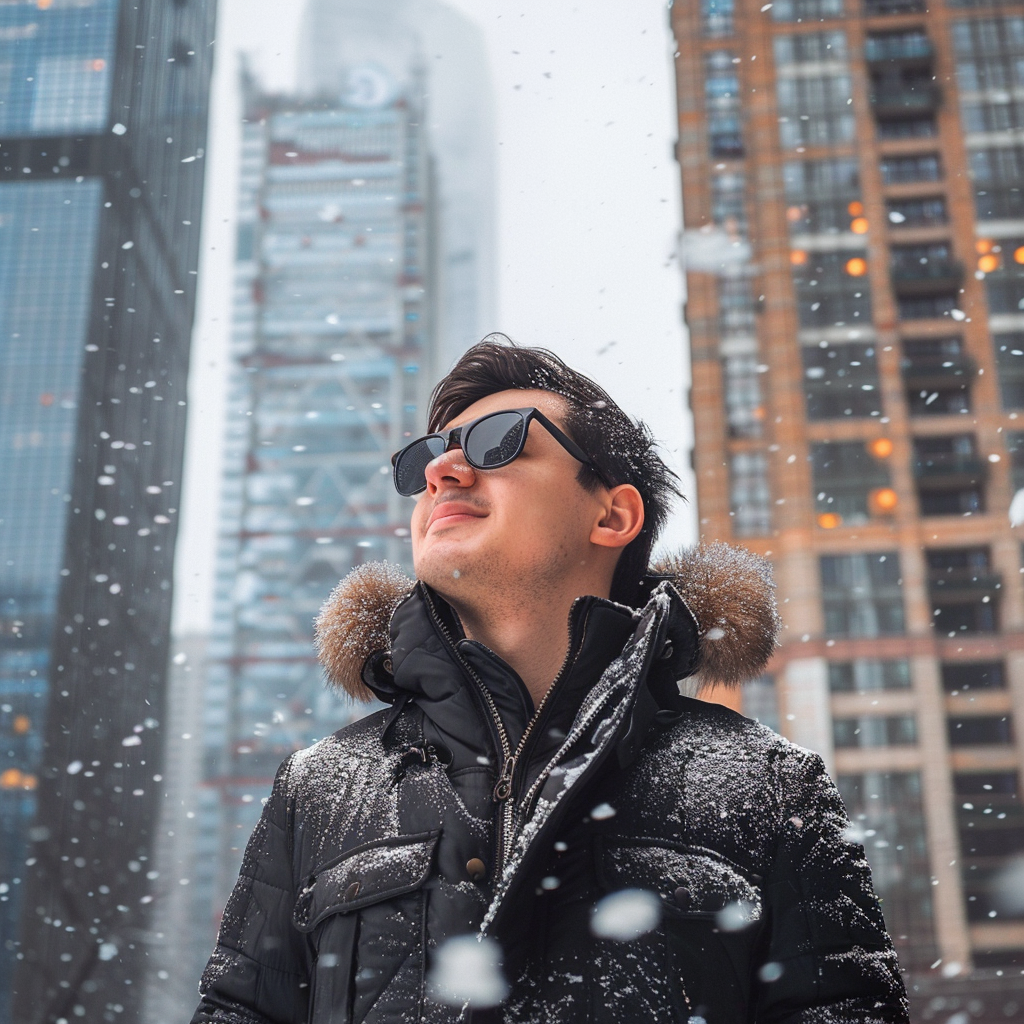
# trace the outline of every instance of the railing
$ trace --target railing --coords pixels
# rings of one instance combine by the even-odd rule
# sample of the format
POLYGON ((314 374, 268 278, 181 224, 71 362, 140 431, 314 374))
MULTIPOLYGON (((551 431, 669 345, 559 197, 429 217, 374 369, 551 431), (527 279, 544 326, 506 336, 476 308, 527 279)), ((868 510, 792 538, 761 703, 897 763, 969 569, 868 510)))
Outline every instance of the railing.
POLYGON ((911 13, 923 13, 926 9, 925 0, 864 0, 864 12, 867 16, 888 15, 911 13))
POLYGON ((928 575, 929 589, 938 594, 951 596, 954 591, 963 593, 978 594, 992 593, 1000 589, 1002 584, 1002 575, 989 569, 956 568, 958 569, 930 569, 928 575))
POLYGON ((931 385, 938 387, 961 383, 960 378, 973 376, 976 371, 976 362, 970 357, 963 353, 954 355, 917 356, 904 358, 902 365, 902 375, 908 385, 924 386, 931 385))
POLYGON ((912 115, 936 110, 941 104, 941 90, 936 83, 927 82, 911 85, 881 82, 876 84, 871 94, 871 105, 877 116, 889 116, 912 115))
POLYGON ((926 262, 893 260, 890 266, 890 272, 894 290, 900 295, 924 295, 957 287, 962 282, 964 275, 964 265, 957 260, 929 258, 926 262))
POLYGON ((889 62, 920 62, 930 61, 934 56, 934 46, 928 37, 923 35, 893 35, 881 37, 870 37, 866 40, 864 50, 865 60, 870 63, 889 62))
POLYGON ((976 454, 943 453, 917 455, 914 462, 914 476, 921 483, 951 483, 957 480, 972 482, 984 479, 988 471, 988 464, 976 454))

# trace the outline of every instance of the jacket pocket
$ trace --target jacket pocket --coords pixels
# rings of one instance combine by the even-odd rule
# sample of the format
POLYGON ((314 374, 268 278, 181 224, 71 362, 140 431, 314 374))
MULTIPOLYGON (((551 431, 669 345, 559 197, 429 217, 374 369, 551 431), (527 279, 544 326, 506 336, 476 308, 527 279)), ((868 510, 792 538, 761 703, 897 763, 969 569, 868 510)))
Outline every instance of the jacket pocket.
POLYGON ((638 888, 658 893, 662 902, 661 928, 664 932, 677 999, 681 1001, 690 1015, 704 1018, 710 1024, 735 1024, 746 1019, 763 911, 760 878, 712 850, 651 839, 603 836, 598 853, 598 873, 604 889, 638 888))
POLYGON ((416 957, 421 933, 414 920, 423 915, 420 891, 433 869, 439 830, 370 842, 325 864, 306 880, 293 907, 293 925, 301 932, 309 934, 315 957, 310 997, 310 1022, 342 1024, 364 1019, 370 1007, 378 1002, 386 986, 400 980, 390 966, 416 957), (380 958, 382 939, 392 955, 380 958), (405 943, 409 948, 403 951, 397 948, 405 943))

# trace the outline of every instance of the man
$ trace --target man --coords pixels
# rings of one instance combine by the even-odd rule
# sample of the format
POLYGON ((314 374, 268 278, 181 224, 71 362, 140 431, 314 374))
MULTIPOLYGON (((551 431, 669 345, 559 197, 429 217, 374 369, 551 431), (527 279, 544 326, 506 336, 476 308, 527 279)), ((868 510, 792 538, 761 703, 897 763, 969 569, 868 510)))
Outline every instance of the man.
POLYGON ((848 838, 846 812, 818 757, 723 707, 682 696, 678 681, 735 683, 760 673, 774 647, 777 622, 767 564, 722 544, 689 553, 651 573, 647 562, 676 486, 645 428, 628 418, 599 387, 546 351, 485 342, 469 350, 432 395, 428 435, 409 444, 393 460, 396 487, 417 499, 410 524, 416 585, 386 565, 366 565, 341 582, 318 619, 318 645, 329 679, 351 695, 391 705, 286 760, 249 846, 203 984, 195 1022, 238 1024, 431 1021, 576 1022, 903 1022, 908 1019, 902 982, 871 886, 863 849, 848 838))

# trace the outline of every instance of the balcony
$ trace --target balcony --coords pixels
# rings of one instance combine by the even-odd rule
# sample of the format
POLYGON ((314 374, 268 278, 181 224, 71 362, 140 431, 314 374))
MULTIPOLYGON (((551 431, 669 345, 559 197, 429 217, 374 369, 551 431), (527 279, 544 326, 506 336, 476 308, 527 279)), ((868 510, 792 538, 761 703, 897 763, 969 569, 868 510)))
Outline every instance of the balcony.
POLYGON ((910 389, 933 390, 949 390, 967 386, 977 371, 976 362, 969 356, 962 353, 955 354, 915 355, 905 357, 902 363, 902 373, 905 385, 910 389))
POLYGON ((962 263, 954 259, 933 257, 922 261, 893 259, 890 268, 891 279, 894 291, 900 297, 924 296, 954 292, 960 287, 964 277, 964 268, 962 263))
POLYGON ((941 595, 944 601, 960 599, 972 600, 981 595, 994 595, 1001 588, 1002 575, 990 569, 961 568, 929 569, 928 575, 930 591, 935 595, 941 595))
POLYGON ((897 63, 907 66, 930 66, 935 54, 934 47, 929 38, 922 32, 911 32, 867 37, 865 44, 864 55, 867 63, 872 65, 897 63))
POLYGON ((926 9, 925 0, 864 0, 864 12, 867 17, 916 13, 925 13, 926 9))
POLYGON ((871 106, 877 118, 889 118, 914 117, 937 111, 941 104, 942 95, 940 87, 932 81, 911 84, 883 79, 874 81, 871 96, 871 106))
POLYGON ((952 453, 918 454, 914 464, 914 473, 919 489, 943 489, 954 486, 977 485, 984 482, 988 469, 987 463, 975 454, 964 454, 952 453))

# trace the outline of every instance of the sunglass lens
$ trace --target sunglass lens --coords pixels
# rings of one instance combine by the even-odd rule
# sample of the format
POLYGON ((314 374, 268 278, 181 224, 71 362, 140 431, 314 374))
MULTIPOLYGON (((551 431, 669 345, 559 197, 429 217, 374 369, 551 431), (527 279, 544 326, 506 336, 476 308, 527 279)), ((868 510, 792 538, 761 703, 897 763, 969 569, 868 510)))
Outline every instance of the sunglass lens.
POLYGON ((477 467, 486 469, 501 466, 515 458, 521 452, 525 423, 523 416, 516 412, 504 412, 485 418, 474 425, 468 435, 463 441, 463 449, 469 461, 477 467))
POLYGON ((425 470, 428 464, 443 453, 445 449, 445 441, 436 435, 416 441, 401 452, 396 462, 394 475, 396 488, 401 495, 408 496, 416 495, 426 487, 425 470))

